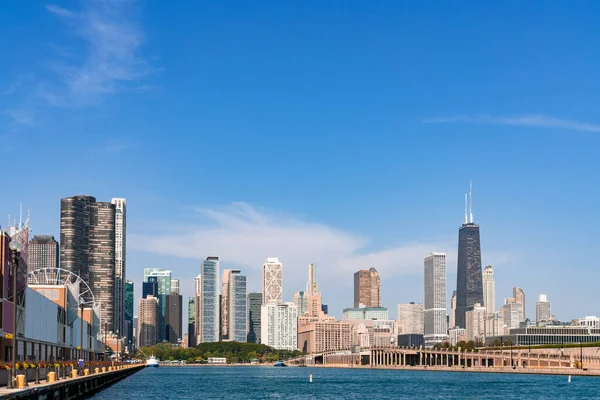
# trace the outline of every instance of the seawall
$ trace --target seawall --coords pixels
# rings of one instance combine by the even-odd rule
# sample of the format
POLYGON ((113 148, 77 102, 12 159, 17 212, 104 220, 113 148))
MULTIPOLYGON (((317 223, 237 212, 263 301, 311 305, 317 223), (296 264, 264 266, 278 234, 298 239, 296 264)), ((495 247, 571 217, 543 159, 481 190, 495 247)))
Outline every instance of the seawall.
POLYGON ((0 400, 56 400, 60 399, 68 400, 84 398, 93 394, 144 368, 144 365, 130 365, 121 369, 74 378, 65 378, 55 382, 50 383, 44 381, 36 385, 31 385, 23 389, 10 389, 2 388, 0 391, 0 400))

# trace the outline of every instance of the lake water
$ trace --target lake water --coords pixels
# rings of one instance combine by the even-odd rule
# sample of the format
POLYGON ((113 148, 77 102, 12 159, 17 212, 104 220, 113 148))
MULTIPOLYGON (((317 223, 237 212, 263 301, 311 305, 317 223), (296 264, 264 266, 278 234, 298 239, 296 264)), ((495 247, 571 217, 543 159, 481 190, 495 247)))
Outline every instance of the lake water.
POLYGON ((171 367, 149 368, 140 371, 93 396, 93 400, 190 399, 396 399, 574 399, 580 400, 600 398, 600 377, 572 377, 572 382, 568 383, 567 376, 546 376, 486 373, 464 373, 386 370, 316 368, 234 367, 212 367, 171 367), (313 374, 313 382, 309 383, 309 374, 313 374))

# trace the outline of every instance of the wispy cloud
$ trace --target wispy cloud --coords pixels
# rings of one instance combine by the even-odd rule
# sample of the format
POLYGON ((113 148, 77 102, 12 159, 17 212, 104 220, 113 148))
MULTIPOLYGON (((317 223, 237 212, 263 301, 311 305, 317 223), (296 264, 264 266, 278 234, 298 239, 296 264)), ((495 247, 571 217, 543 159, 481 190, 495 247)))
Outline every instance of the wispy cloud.
POLYGON ((119 0, 121 1, 86 1, 82 10, 70 10, 54 5, 47 5, 46 9, 56 16, 68 26, 73 34, 84 40, 83 58, 72 60, 67 64, 55 63, 53 69, 58 78, 58 82, 46 82, 40 89, 40 97, 53 106, 83 106, 96 104, 111 95, 127 90, 140 87, 139 81, 152 73, 152 69, 140 53, 140 48, 143 42, 144 34, 134 17, 135 1, 119 0))
POLYGON ((518 116, 496 116, 484 114, 480 115, 457 114, 450 116, 431 118, 424 120, 425 123, 475 123, 480 124, 503 125, 524 126, 573 130, 579 131, 600 132, 600 124, 594 124, 546 116, 541 114, 537 114, 518 116))
POLYGON ((422 273, 423 257, 433 251, 449 251, 453 246, 453 240, 441 241, 403 243, 387 249, 367 251, 370 241, 367 237, 326 225, 307 221, 300 218, 260 210, 245 203, 235 203, 228 206, 196 209, 194 214, 176 230, 164 231, 154 231, 150 234, 129 234, 129 244, 135 249, 150 253, 201 260, 212 253, 221 256, 224 263, 257 272, 268 256, 278 256, 286 266, 285 279, 301 289, 306 279, 307 264, 313 262, 318 264, 320 276, 335 283, 340 276, 348 277, 357 270, 375 266, 379 272, 387 277, 422 273))

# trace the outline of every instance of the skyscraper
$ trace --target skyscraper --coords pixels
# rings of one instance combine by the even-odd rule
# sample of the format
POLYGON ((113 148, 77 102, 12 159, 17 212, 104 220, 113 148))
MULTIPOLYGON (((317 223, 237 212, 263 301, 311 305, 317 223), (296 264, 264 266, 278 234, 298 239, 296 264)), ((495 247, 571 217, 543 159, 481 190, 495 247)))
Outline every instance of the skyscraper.
POLYGON ((266 304, 273 301, 276 304, 281 304, 283 300, 282 299, 282 264, 278 258, 270 257, 272 258, 267 258, 266 262, 262 267, 262 288, 263 304, 266 304))
POLYGON ((133 343, 134 338, 133 335, 133 329, 134 295, 134 284, 131 280, 127 280, 124 287, 125 293, 125 324, 126 328, 124 332, 126 333, 127 337, 127 341, 131 341, 133 343))
POLYGON ((536 322, 545 322, 551 320, 551 307, 550 303, 547 299, 547 294, 539 294, 539 300, 536 304, 536 322))
POLYGON ((197 343, 196 342, 195 316, 195 297, 189 297, 188 300, 188 347, 195 347, 197 343))
POLYGON ((455 319, 456 313, 456 290, 454 290, 450 301, 450 310, 449 321, 450 319, 449 325, 450 330, 456 326, 456 317, 455 319))
POLYGON ((221 279, 221 296, 220 307, 221 305, 220 314, 220 331, 221 339, 225 340, 229 339, 229 316, 228 312, 229 302, 229 286, 232 273, 233 270, 227 269, 223 271, 221 279))
POLYGON ((171 343, 178 343, 178 340, 183 339, 182 322, 182 296, 177 293, 173 292, 166 296, 167 308, 166 317, 166 340, 171 343))
POLYGON ((409 304, 398 304, 397 308, 398 314, 398 323, 399 329, 402 334, 424 334, 424 311, 423 304, 417 304, 412 302, 409 304))
POLYGON ((424 258, 424 335, 425 345, 429 347, 437 343, 442 342, 448 338, 446 315, 447 310, 446 303, 446 253, 432 253, 424 258))
POLYGON ((466 311, 476 304, 484 304, 483 293, 480 241, 480 233, 479 226, 473 222, 472 203, 472 185, 470 191, 470 199, 469 214, 467 219, 467 211, 466 194, 465 197, 465 223, 459 228, 458 249, 457 276, 457 300, 455 320, 456 326, 466 329, 466 311))
POLYGON ((158 324, 158 300, 152 296, 150 294, 148 297, 140 299, 139 306, 139 315, 138 319, 139 325, 138 331, 139 341, 139 347, 156 345, 158 336, 157 330, 158 324))
POLYGON ((298 316, 302 316, 305 315, 308 310, 308 297, 307 293, 303 291, 300 291, 293 294, 293 302, 296 306, 298 310, 298 316))
POLYGON ((524 290, 518 287, 514 287, 513 290, 513 299, 514 297, 516 303, 520 305, 521 305, 521 311, 522 319, 524 320, 526 319, 525 308, 525 295, 524 290))
POLYGON ((88 283, 96 300, 101 306, 101 329, 115 330, 115 315, 114 311, 115 289, 115 255, 116 243, 115 239, 116 209, 114 204, 106 202, 97 202, 93 196, 75 196, 61 199, 61 229, 60 252, 61 268, 71 271, 79 276, 88 283))
POLYGON ((312 262, 309 266, 309 278, 307 286, 308 299, 307 304, 308 307, 307 311, 307 315, 311 317, 322 318, 324 314, 321 308, 322 304, 322 296, 318 288, 316 273, 316 266, 312 262))
POLYGON ((200 312, 201 324, 201 342, 215 342, 219 341, 219 319, 220 311, 218 282, 219 280, 219 257, 208 257, 201 265, 201 308, 200 312))
POLYGON ((179 279, 171 279, 171 293, 181 294, 180 293, 180 283, 179 279))
POLYGON ((154 297, 158 299, 158 279, 156 276, 152 276, 147 278, 147 281, 143 282, 142 285, 142 298, 146 298, 148 295, 152 295, 154 297))
POLYGON ((490 314, 495 312, 495 286, 493 266, 489 265, 484 268, 483 275, 483 285, 484 305, 486 309, 486 313, 490 314))
POLYGON ((467 340, 479 341, 484 342, 485 340, 485 322, 486 308, 478 303, 477 303, 467 311, 465 316, 466 322, 466 326, 467 340))
POLYGON ((504 325, 509 329, 518 328, 520 323, 522 320, 521 306, 515 302, 515 298, 507 298, 504 305, 502 306, 501 311, 502 316, 504 325))
POLYGON ((115 241, 115 255, 114 288, 114 300, 115 330, 125 333, 124 325, 125 317, 125 293, 126 265, 126 199, 122 198, 113 198, 111 201, 115 208, 115 231, 114 235, 115 241))
POLYGON ((171 277, 172 271, 170 270, 158 268, 144 268, 144 280, 147 281, 152 277, 157 278, 158 300, 158 341, 161 342, 166 339, 167 331, 166 323, 167 311, 167 297, 171 292, 171 277))
POLYGON ((368 270, 359 270, 354 275, 354 307, 357 308, 361 306, 361 304, 365 307, 381 307, 380 292, 380 278, 378 273, 374 267, 372 267, 368 270))
POLYGON ((195 342, 197 346, 201 341, 201 313, 202 295, 201 297, 202 289, 202 277, 200 273, 195 279, 194 283, 195 287, 195 293, 194 302, 195 312, 194 316, 195 342))
POLYGON ((294 304, 290 302, 279 304, 272 301, 262 306, 261 315, 261 333, 262 343, 273 348, 281 350, 297 350, 298 323, 297 309, 294 304))
POLYGON ((59 268, 59 256, 60 252, 58 243, 52 235, 35 235, 30 242, 29 240, 29 245, 28 272, 34 271, 41 268, 59 268))
POLYGON ((229 288, 227 311, 228 309, 228 328, 227 335, 229 339, 238 342, 247 342, 247 336, 246 328, 247 322, 247 286, 246 276, 240 274, 240 271, 236 270, 232 270, 230 277, 228 290, 229 288))
POLYGON ((248 313, 248 330, 247 341, 251 343, 261 343, 261 315, 262 297, 262 293, 249 293, 247 301, 248 313))

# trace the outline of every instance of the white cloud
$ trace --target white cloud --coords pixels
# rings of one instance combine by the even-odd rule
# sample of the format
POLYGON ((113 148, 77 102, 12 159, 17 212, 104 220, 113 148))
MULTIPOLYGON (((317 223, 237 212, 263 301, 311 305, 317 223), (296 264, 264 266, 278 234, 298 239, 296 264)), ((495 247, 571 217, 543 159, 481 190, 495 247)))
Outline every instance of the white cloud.
POLYGON ((320 280, 330 280, 329 286, 335 286, 339 279, 350 282, 355 271, 373 266, 386 278, 397 276, 422 273, 424 256, 433 251, 447 251, 454 246, 453 241, 424 243, 417 242, 402 244, 387 249, 366 251, 370 241, 367 237, 325 225, 257 209, 245 203, 235 203, 225 207, 196 209, 190 221, 181 225, 174 231, 154 231, 150 234, 130 234, 128 240, 133 249, 157 254, 201 260, 210 255, 217 255, 221 257, 223 268, 240 267, 256 274, 267 257, 279 257, 284 264, 286 287, 295 287, 295 291, 303 289, 309 263, 317 263, 320 280))
POLYGON ((498 125, 529 126, 534 127, 562 129, 593 132, 600 132, 600 125, 546 116, 540 114, 536 114, 519 116, 504 116, 480 115, 473 115, 460 114, 456 115, 426 119, 424 122, 429 123, 446 123, 459 122, 498 125))

